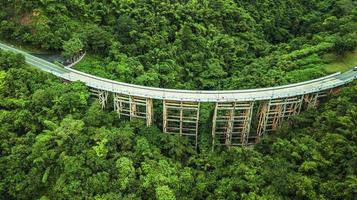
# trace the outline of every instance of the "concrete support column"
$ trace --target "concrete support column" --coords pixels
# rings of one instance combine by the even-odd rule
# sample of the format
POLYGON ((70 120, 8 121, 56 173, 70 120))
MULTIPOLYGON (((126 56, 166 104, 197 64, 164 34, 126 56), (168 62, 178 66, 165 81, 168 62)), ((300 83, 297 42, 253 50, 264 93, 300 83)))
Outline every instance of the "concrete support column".
POLYGON ((152 126, 153 122, 153 118, 154 114, 153 109, 153 100, 150 98, 146 98, 146 125, 148 126, 152 126))

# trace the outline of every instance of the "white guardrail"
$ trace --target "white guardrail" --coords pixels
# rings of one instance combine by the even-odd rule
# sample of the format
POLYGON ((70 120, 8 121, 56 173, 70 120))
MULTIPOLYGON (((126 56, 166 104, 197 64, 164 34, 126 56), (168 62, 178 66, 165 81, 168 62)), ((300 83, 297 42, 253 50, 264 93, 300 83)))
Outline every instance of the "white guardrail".
POLYGON ((95 88, 112 92, 149 98, 185 101, 216 102, 239 101, 263 100, 281 98, 300 95, 310 93, 312 93, 333 88, 345 84, 345 82, 335 78, 342 73, 337 73, 316 79, 288 85, 273 87, 253 89, 239 90, 186 90, 168 89, 135 85, 111 80, 84 73, 77 70, 65 68, 71 72, 72 77, 67 77, 72 81, 79 80, 84 82, 89 86, 95 88))
POLYGON ((351 71, 341 74, 340 72, 319 78, 311 80, 287 85, 263 88, 238 90, 189 90, 169 89, 136 85, 112 80, 95 76, 67 67, 61 68, 54 64, 15 48, 0 43, 0 48, 6 49, 20 53, 24 55, 28 63, 43 70, 69 81, 82 81, 88 86, 94 88, 111 92, 136 96, 155 99, 160 99, 184 101, 215 102, 244 101, 264 100, 281 98, 306 94, 326 90, 337 87, 352 81, 353 79, 357 77, 357 71, 349 70, 351 71))

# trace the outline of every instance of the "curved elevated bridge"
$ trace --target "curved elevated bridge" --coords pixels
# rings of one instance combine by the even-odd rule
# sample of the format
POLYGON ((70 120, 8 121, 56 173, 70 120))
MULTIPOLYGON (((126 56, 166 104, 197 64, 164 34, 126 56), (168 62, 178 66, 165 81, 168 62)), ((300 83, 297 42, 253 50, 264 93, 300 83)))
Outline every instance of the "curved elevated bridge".
POLYGON ((213 146, 218 145, 248 145, 257 143, 262 135, 276 130, 283 120, 291 116, 299 114, 302 109, 316 106, 320 98, 324 97, 329 93, 335 91, 338 87, 350 82, 357 78, 357 71, 350 70, 344 73, 337 73, 320 78, 299 83, 275 87, 241 90, 185 90, 167 89, 142 86, 115 81, 87 74, 67 67, 63 68, 10 46, 0 43, 0 48, 6 50, 15 52, 24 55, 27 63, 68 81, 81 81, 91 88, 91 92, 98 97, 103 108, 107 105, 110 92, 113 96, 114 108, 118 113, 119 117, 127 117, 131 119, 140 118, 146 120, 146 123, 149 127, 153 122, 153 99, 163 100, 163 132, 189 137, 197 149, 200 102, 214 102, 215 106, 212 123, 212 128, 213 146))

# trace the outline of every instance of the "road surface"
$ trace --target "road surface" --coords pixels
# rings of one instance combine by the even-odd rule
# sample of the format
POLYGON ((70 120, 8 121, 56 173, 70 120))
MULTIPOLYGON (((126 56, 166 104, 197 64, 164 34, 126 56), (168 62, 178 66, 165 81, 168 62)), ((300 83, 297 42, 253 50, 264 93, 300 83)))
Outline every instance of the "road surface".
POLYGON ((210 102, 250 101, 267 100, 318 92, 334 88, 350 82, 357 78, 357 71, 350 70, 344 73, 337 73, 320 78, 299 83, 275 87, 241 90, 185 90, 167 89, 142 86, 115 81, 88 74, 69 68, 64 68, 37 57, 31 55, 14 47, 0 43, 0 48, 6 50, 24 55, 27 63, 47 72, 51 73, 58 77, 62 78, 69 81, 79 81, 83 82, 88 86, 94 88, 111 92, 136 96, 155 99, 161 99, 181 101, 210 102))

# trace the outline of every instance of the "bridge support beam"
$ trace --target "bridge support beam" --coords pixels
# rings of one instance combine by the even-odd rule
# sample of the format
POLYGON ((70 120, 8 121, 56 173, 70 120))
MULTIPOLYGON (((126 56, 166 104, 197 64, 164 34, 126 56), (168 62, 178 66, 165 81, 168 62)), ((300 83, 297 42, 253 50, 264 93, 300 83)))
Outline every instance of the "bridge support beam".
POLYGON ((108 101, 109 92, 107 91, 96 89, 91 88, 90 91, 90 93, 94 96, 98 97, 99 102, 103 110, 106 106, 108 101))
POLYGON ((229 147, 234 146, 247 145, 251 143, 252 136, 249 135, 251 124, 253 110, 254 106, 254 102, 231 102, 227 103, 216 103, 213 117, 212 132, 212 136, 213 140, 212 144, 214 149, 214 145, 225 145, 229 147))
POLYGON ((163 100, 163 132, 166 133, 178 135, 187 137, 190 142, 194 143, 195 150, 197 149, 198 141, 198 130, 199 116, 200 102, 191 102, 173 101, 163 100))
POLYGON ((279 99, 272 99, 263 103, 259 111, 259 119, 256 136, 257 140, 256 142, 259 142, 262 135, 276 130, 284 119, 285 119, 300 113, 304 97, 304 95, 299 96, 290 97, 279 99))
POLYGON ((153 103, 151 98, 146 98, 127 95, 121 94, 114 94, 113 96, 114 108, 117 113, 118 113, 120 119, 121 118, 125 116, 130 118, 130 120, 137 119, 141 119, 145 120, 147 126, 151 126, 152 125, 153 115, 153 103))
POLYGON ((332 90, 330 91, 324 90, 326 91, 321 91, 314 93, 304 95, 304 100, 307 105, 307 109, 316 108, 319 104, 319 100, 322 98, 327 96, 329 94, 327 93, 333 92, 332 90))

